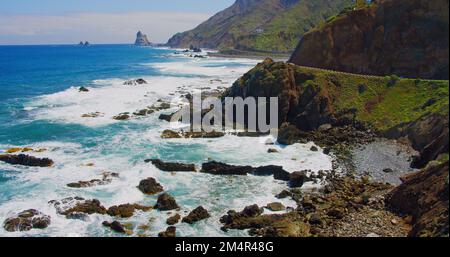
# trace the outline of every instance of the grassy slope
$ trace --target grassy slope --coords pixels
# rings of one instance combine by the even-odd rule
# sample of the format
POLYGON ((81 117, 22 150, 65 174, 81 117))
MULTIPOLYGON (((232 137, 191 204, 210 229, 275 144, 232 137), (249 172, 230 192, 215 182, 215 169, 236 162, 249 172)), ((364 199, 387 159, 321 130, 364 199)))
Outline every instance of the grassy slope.
POLYGON ((304 33, 324 21, 331 16, 337 14, 343 9, 353 4, 354 0, 301 0, 296 4, 287 9, 280 8, 278 4, 278 0, 265 0, 253 7, 249 12, 239 15, 234 14, 224 19, 220 13, 215 17, 222 17, 217 19, 213 18, 203 23, 193 30, 176 35, 181 38, 179 45, 171 45, 178 47, 186 47, 192 44, 201 46, 210 45, 212 41, 218 40, 218 42, 214 42, 212 47, 223 50, 237 49, 247 51, 274 52, 281 53, 288 53, 292 51, 304 33), (257 33, 256 29, 263 29, 264 33, 257 33))
POLYGON ((251 36, 244 39, 240 44, 257 51, 291 52, 296 46, 303 35, 311 29, 327 20, 341 10, 353 4, 353 1, 301 1, 301 2, 277 16, 264 26, 264 32, 255 36, 251 36))
MULTIPOLYGON (((316 76, 314 80, 308 82, 325 90, 329 93, 334 96, 335 101, 333 105, 336 111, 354 108, 358 110, 356 118, 371 125, 376 129, 380 131, 386 130, 402 123, 411 122, 428 113, 439 113, 445 116, 449 115, 449 81, 440 81, 396 78, 394 77, 368 77, 357 75, 316 70, 312 72, 316 76), (364 93, 359 93, 359 85, 364 85, 366 89, 364 93), (334 85, 337 80, 340 85, 338 86, 334 85), (428 106, 427 103, 433 103, 428 106)), ((297 66, 296 69, 300 72, 311 71, 311 69, 297 66)))

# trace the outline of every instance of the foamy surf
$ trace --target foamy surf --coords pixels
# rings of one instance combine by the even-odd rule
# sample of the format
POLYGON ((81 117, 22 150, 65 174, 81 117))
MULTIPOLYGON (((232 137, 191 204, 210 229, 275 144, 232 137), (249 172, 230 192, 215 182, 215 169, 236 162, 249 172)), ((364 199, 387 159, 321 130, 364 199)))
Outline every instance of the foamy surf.
MULTIPOLYGON (((145 79, 149 84, 130 86, 122 85, 129 77, 95 80, 86 86, 90 92, 80 92, 76 86, 63 91, 34 98, 24 104, 30 120, 40 120, 64 126, 71 124, 79 125, 77 129, 90 131, 79 138, 34 142, 20 147, 44 148, 48 150, 39 153, 29 152, 32 156, 52 158, 56 164, 49 168, 30 168, 0 163, 0 169, 7 170, 12 178, 3 184, 0 208, 0 223, 23 210, 33 208, 51 216, 51 223, 48 229, 9 233, 0 227, 0 236, 119 236, 101 225, 104 220, 111 221, 115 219, 106 215, 90 215, 88 220, 70 220, 59 214, 48 201, 78 196, 87 199, 97 199, 107 208, 113 205, 132 203, 153 206, 156 202, 156 196, 145 196, 136 187, 142 179, 153 177, 173 196, 181 207, 180 215, 185 216, 200 204, 210 212, 211 218, 192 225, 181 223, 177 225, 177 236, 247 236, 247 231, 236 231, 222 232, 219 218, 229 210, 241 211, 245 206, 253 204, 264 206, 272 202, 281 202, 288 207, 295 207, 295 202, 289 199, 278 199, 274 196, 287 188, 287 183, 274 180, 272 176, 265 177, 251 176, 217 176, 201 173, 170 173, 161 171, 143 160, 151 158, 159 158, 166 161, 193 163, 199 168, 204 161, 215 160, 230 164, 258 166, 269 165, 279 165, 289 172, 304 170, 318 171, 331 169, 332 158, 320 152, 310 152, 312 143, 287 146, 265 144, 268 137, 259 138, 241 137, 230 135, 214 139, 160 139, 161 131, 171 128, 168 122, 158 120, 158 113, 142 118, 116 122, 112 117, 123 112, 132 112, 151 105, 161 98, 169 101, 193 90, 207 87, 211 90, 230 86, 241 75, 256 64, 256 60, 214 58, 196 59, 184 56, 176 56, 169 62, 157 62, 146 65, 159 72, 158 76, 132 76, 145 79), (108 184, 88 188, 76 189, 67 187, 68 183, 99 178, 103 172, 115 172, 120 176, 108 184), (93 118, 82 118, 83 114, 95 112, 103 114, 93 118), (276 148, 280 153, 268 153, 268 148, 276 148)), ((132 236, 157 236, 158 232, 165 230, 168 213, 155 210, 148 212, 137 212, 130 219, 117 219, 134 227, 132 236)), ((0 152, 17 145, 2 144, 0 152)))

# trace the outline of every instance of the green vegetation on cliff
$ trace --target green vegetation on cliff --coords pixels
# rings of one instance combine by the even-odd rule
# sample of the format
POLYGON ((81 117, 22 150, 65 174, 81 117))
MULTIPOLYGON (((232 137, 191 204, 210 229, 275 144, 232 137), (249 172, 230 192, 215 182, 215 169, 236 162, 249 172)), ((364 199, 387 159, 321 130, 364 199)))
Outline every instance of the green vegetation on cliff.
POLYGON ((287 122, 295 124, 301 128, 314 129, 325 123, 332 123, 349 114, 356 121, 383 132, 400 125, 413 122, 428 114, 437 114, 447 118, 449 111, 449 81, 406 79, 394 76, 378 77, 330 71, 319 69, 299 66, 282 62, 275 62, 268 59, 259 64, 242 77, 225 93, 229 96, 252 96, 279 97, 280 122, 287 122))
POLYGON ((205 22, 201 24, 193 30, 177 34, 168 41, 168 45, 172 47, 188 47, 192 45, 201 47, 214 48, 229 52, 233 50, 262 52, 291 53, 304 33, 332 16, 337 14, 344 9, 354 4, 354 0, 241 0, 237 0, 234 5, 215 15, 205 22))

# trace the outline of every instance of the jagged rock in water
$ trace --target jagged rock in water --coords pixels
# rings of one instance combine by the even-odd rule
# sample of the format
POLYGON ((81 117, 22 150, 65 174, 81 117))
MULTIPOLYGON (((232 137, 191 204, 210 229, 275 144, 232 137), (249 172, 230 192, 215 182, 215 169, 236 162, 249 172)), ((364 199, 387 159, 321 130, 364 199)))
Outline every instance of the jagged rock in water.
POLYGON ((150 46, 152 45, 147 36, 140 31, 139 31, 136 36, 135 45, 138 46, 150 46))
POLYGON ((107 209, 101 205, 100 201, 96 199, 90 200, 86 200, 80 197, 70 197, 60 200, 53 200, 48 202, 56 208, 58 214, 64 215, 68 218, 72 218, 79 214, 89 214, 87 215, 95 214, 99 214, 103 215, 107 213, 107 209))
POLYGON ((144 211, 144 212, 152 210, 152 207, 143 206, 138 204, 121 204, 123 205, 113 206, 109 208, 108 207, 107 213, 108 215, 113 216, 118 216, 122 218, 128 218, 133 216, 135 211, 138 210, 144 211))
POLYGON ((23 154, 15 155, 5 154, 7 155, 0 155, 0 161, 6 162, 6 163, 14 165, 19 165, 35 167, 49 167, 53 165, 54 163, 51 159, 45 158, 39 158, 23 154))
POLYGON ((210 215, 206 209, 205 209, 201 206, 199 206, 188 214, 188 216, 184 217, 181 221, 190 224, 192 224, 201 220, 202 220, 206 219, 210 217, 210 215))
POLYGON ((157 200, 157 204, 155 206, 156 209, 163 211, 167 211, 172 210, 180 208, 179 207, 174 198, 170 195, 166 193, 162 193, 164 194, 159 195, 157 200))
POLYGON ((167 231, 161 232, 157 235, 159 236, 157 237, 176 237, 176 227, 172 226, 169 227, 165 230, 167 231))
POLYGON ((177 172, 175 171, 182 172, 195 172, 196 170, 195 164, 189 164, 170 162, 164 162, 161 160, 157 159, 153 159, 151 160, 147 160, 149 161, 159 169, 163 171, 172 172, 177 172))
POLYGON ((140 182, 138 186, 138 189, 145 194, 152 195, 162 192, 164 190, 163 188, 154 178, 150 177, 141 181, 140 182))
POLYGON ((32 229, 43 229, 47 228, 50 224, 51 220, 50 216, 44 214, 34 209, 29 209, 31 210, 26 210, 21 212, 17 216, 8 218, 4 222, 4 229, 9 232, 22 231, 28 231, 32 229))

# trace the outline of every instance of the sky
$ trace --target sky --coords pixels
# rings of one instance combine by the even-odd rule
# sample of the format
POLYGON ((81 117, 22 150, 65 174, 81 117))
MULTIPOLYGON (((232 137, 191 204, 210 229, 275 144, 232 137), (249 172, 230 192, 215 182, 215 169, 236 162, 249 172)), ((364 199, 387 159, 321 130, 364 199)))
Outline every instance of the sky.
POLYGON ((71 44, 86 41, 96 44, 115 43, 133 43, 138 30, 147 34, 150 40, 155 43, 165 43, 173 34, 191 29, 207 19, 214 14, 233 4, 234 0, 13 0, 0 0, 0 45, 60 44, 71 44))

